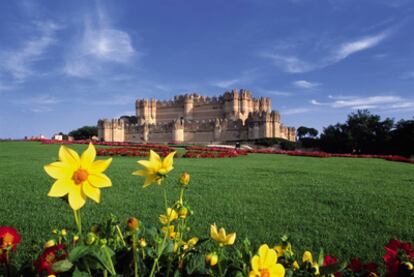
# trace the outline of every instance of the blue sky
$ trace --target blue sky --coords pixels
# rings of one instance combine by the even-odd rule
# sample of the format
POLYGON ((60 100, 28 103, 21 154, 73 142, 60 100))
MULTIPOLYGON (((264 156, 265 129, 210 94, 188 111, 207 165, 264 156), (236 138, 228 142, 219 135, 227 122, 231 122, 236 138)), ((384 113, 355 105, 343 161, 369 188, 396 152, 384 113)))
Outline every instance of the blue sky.
POLYGON ((271 97, 274 110, 280 110, 283 123, 297 127, 303 125, 320 129, 324 126, 345 121, 347 114, 365 107, 384 117, 410 119, 414 114, 414 2, 409 0, 293 0, 187 1, 181 0, 123 1, 15 1, 0 1, 0 138, 15 138, 42 134, 49 136, 58 131, 67 132, 80 126, 97 124, 97 119, 133 115, 135 98, 151 98, 168 99, 178 94, 194 92, 212 96, 234 88, 250 89, 254 95, 271 97))

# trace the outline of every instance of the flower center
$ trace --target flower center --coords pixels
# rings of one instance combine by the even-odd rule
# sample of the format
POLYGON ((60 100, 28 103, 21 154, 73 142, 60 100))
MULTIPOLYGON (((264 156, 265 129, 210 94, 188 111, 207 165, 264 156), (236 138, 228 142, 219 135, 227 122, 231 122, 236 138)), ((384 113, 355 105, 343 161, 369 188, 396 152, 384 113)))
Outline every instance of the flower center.
POLYGON ((89 175, 87 171, 81 168, 74 173, 72 178, 77 185, 78 185, 87 180, 88 176, 89 175))
POLYGON ((13 235, 9 233, 5 233, 4 237, 3 238, 3 246, 7 247, 8 246, 12 245, 14 240, 14 236, 13 235))
POLYGON ((263 269, 259 272, 261 273, 260 277, 270 277, 270 273, 268 269, 263 269))

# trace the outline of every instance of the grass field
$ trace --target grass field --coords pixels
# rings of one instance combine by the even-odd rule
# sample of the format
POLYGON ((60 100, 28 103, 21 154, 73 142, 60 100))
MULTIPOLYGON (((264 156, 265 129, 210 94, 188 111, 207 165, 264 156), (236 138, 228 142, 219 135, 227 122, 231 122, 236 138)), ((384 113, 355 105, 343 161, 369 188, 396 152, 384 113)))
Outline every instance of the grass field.
MULTIPOLYGON (((175 159, 175 169, 170 176, 169 190, 169 199, 174 200, 178 191, 171 185, 184 169, 191 174, 191 184, 186 196, 196 214, 192 218, 193 233, 199 236, 207 237, 210 224, 215 222, 229 231, 236 231, 239 239, 249 237, 256 246, 261 242, 276 243, 281 235, 288 234, 297 252, 301 253, 306 248, 317 252, 321 246, 327 252, 340 258, 357 256, 367 260, 382 261, 384 243, 391 237, 414 241, 414 165, 373 159, 329 158, 325 159, 279 155, 252 154, 244 157, 221 159, 175 159)), ((52 228, 63 228, 74 229, 72 213, 66 204, 58 199, 46 197, 53 180, 43 171, 43 165, 56 160, 59 145, 43 145, 33 142, 0 142, 0 225, 15 226, 24 238, 19 250, 29 249, 32 240, 42 243, 39 238, 48 239, 52 228)), ((158 224, 158 215, 163 212, 162 189, 155 185, 142 189, 143 180, 139 177, 131 176, 131 172, 138 169, 137 158, 127 157, 114 157, 112 165, 106 172, 113 182, 112 188, 102 190, 101 205, 90 202, 82 209, 82 220, 85 227, 95 222, 103 221, 111 212, 123 219, 133 215, 148 224, 158 224)), ((86 145, 73 145, 78 151, 83 150, 86 145)))

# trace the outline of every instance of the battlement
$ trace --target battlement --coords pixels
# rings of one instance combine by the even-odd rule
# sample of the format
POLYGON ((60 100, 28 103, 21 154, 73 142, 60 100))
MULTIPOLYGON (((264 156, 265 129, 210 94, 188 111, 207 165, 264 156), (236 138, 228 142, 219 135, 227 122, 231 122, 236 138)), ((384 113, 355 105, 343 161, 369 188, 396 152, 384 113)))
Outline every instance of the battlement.
POLYGON ((254 98, 252 93, 248 90, 243 89, 239 90, 234 89, 216 97, 203 96, 197 93, 189 93, 176 96, 170 100, 144 99, 137 99, 135 103, 136 116, 124 116, 119 119, 103 119, 98 122, 100 137, 106 140, 119 141, 129 140, 136 141, 141 140, 146 141, 150 140, 159 141, 170 140, 196 142, 218 140, 235 140, 243 138, 279 137, 294 140, 294 128, 283 127, 280 123, 280 112, 272 110, 270 97, 254 98))

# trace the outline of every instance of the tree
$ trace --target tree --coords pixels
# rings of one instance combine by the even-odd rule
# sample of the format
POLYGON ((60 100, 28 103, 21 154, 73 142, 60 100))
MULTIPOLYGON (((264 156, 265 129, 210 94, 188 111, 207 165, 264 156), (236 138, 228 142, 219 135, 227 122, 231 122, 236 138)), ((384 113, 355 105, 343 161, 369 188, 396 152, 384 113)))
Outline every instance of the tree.
POLYGON ((391 135, 391 131, 394 125, 394 121, 392 119, 388 118, 382 121, 379 115, 373 115, 367 110, 359 110, 355 113, 351 113, 348 118, 345 124, 337 124, 333 126, 331 125, 324 129, 323 133, 321 136, 321 146, 324 150, 329 152, 348 153, 381 154, 390 153, 391 135))
POLYGON ((414 119, 412 120, 402 120, 398 121, 394 130, 391 132, 392 140, 391 146, 392 152, 400 155, 409 156, 414 155, 414 119))
POLYGON ((84 126, 78 129, 74 130, 73 129, 70 133, 69 131, 69 136, 71 136, 76 140, 90 139, 94 136, 96 136, 98 135, 98 131, 96 126, 84 126))
POLYGON ((318 131, 314 128, 309 128, 304 126, 300 126, 297 130, 297 136, 299 140, 300 140, 305 137, 314 138, 318 135, 318 131))

